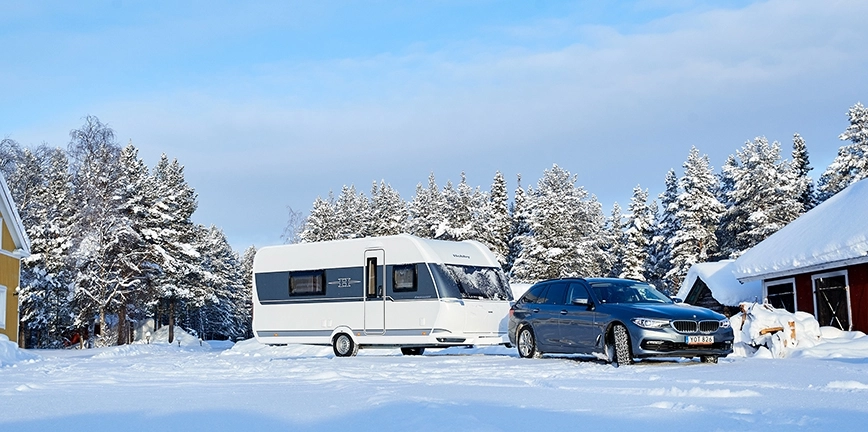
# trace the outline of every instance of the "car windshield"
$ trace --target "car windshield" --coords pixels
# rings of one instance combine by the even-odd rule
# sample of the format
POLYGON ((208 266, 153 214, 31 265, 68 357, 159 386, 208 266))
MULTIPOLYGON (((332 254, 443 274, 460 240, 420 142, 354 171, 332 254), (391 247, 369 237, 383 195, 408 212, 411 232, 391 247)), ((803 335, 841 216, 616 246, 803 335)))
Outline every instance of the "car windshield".
POLYGON ((672 300, 649 284, 636 281, 594 281, 589 283, 602 303, 672 303, 672 300))

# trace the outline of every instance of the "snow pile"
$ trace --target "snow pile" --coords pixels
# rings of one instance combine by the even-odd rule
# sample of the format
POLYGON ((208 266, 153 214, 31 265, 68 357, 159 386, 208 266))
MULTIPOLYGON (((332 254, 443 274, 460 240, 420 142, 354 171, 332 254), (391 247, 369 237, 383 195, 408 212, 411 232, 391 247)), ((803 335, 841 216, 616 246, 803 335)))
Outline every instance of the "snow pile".
POLYGON ((329 346, 295 345, 296 344, 284 345, 268 345, 259 343, 256 339, 253 338, 237 342, 229 349, 222 352, 220 355, 252 357, 263 357, 272 359, 281 358, 300 358, 323 357, 333 356, 333 349, 329 346))
MULTIPOLYGON (((190 334, 178 326, 174 326, 174 338, 171 345, 187 348, 210 350, 211 348, 209 344, 190 334)), ((154 331, 150 336, 149 344, 169 344, 168 339, 168 325, 154 331)), ((140 340, 134 343, 140 344, 147 343, 147 336, 144 340, 140 340)))
POLYGON ((752 303, 742 303, 740 307, 742 311, 730 318, 734 334, 733 357, 787 358, 803 357, 814 358, 868 358, 868 339, 862 332, 847 332, 831 327, 821 327, 813 316, 804 312, 791 313, 783 309, 776 309, 768 304, 752 303))
POLYGON ((17 345, 9 340, 6 335, 0 334, 0 367, 11 365, 19 362, 38 359, 38 357, 19 349, 17 345))

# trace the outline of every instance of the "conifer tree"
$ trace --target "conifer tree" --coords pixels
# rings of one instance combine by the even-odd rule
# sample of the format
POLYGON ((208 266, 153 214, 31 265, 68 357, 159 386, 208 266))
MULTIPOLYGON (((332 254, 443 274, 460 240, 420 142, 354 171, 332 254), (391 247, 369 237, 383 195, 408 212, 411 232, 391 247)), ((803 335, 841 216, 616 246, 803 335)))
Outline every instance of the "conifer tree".
POLYGON ((619 277, 637 280, 645 280, 648 266, 650 244, 652 240, 652 231, 654 222, 653 215, 647 202, 648 196, 647 190, 643 190, 638 185, 633 192, 629 208, 630 212, 626 218, 626 224, 624 250, 624 267, 619 277))
POLYGON ((441 224, 445 205, 445 200, 436 183, 433 171, 429 176, 428 187, 424 188, 421 183, 416 186, 416 194, 409 205, 409 212, 410 218, 408 224, 408 229, 409 233, 423 238, 436 238, 437 231, 441 224))
POLYGON ((337 239, 337 221, 335 215, 335 207, 333 194, 330 190, 327 201, 318 196, 307 218, 302 231, 299 235, 300 242, 307 243, 333 240, 337 239))
POLYGON ((811 209, 816 205, 816 200, 813 179, 808 175, 813 168, 810 166, 809 157, 805 141, 797 132, 793 139, 792 164, 793 170, 798 183, 796 187, 801 191, 798 195, 798 200, 802 206, 802 211, 806 212, 811 209))
POLYGON ((370 218, 368 230, 368 235, 375 236, 383 236, 400 234, 404 232, 408 221, 408 216, 407 203, 401 199, 400 194, 382 179, 378 187, 376 180, 372 186, 370 208, 370 218))
POLYGON ((497 258, 502 268, 506 269, 510 250, 509 244, 512 221, 510 217, 506 182, 502 174, 497 170, 488 196, 483 205, 480 213, 481 227, 478 231, 480 240, 489 247, 497 258))
POLYGON ((846 144, 840 147, 837 156, 818 180, 819 200, 824 201, 836 193, 859 180, 868 177, 868 109, 859 102, 849 109, 848 115, 850 124, 847 128, 839 137, 842 141, 850 141, 850 144, 846 144))
POLYGON ((605 276, 612 277, 620 277, 624 270, 625 246, 626 239, 624 232, 624 216, 620 204, 615 202, 606 226, 606 240, 604 246, 606 250, 609 261, 609 265, 603 268, 608 270, 605 276))
POLYGON ((657 218, 654 236, 652 242, 652 253, 653 259, 652 276, 649 280, 664 292, 672 292, 675 288, 674 283, 666 276, 672 269, 672 254, 670 241, 679 229, 677 214, 678 180, 674 170, 670 169, 665 176, 665 189, 659 196, 661 209, 657 218))
POLYGON ((677 198, 674 204, 676 209, 675 216, 678 221, 678 229, 670 240, 673 268, 665 275, 676 285, 680 284, 692 264, 706 261, 717 252, 717 242, 715 233, 724 209, 714 194, 717 189, 717 180, 714 175, 707 156, 700 156, 698 150, 693 146, 684 165, 684 176, 679 179, 679 188, 682 192, 677 198))

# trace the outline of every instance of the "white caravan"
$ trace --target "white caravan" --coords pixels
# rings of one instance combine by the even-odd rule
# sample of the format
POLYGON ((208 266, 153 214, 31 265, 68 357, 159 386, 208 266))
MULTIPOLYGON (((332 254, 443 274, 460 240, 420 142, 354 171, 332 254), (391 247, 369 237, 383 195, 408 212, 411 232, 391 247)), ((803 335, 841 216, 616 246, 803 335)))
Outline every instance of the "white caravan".
POLYGON ((333 346, 336 356, 354 356, 360 347, 400 347, 404 355, 419 355, 428 347, 508 345, 507 322, 512 294, 505 276, 492 252, 477 241, 447 241, 429 240, 407 235, 391 236, 265 247, 258 251, 254 259, 253 330, 257 341, 267 344, 296 343, 333 346))

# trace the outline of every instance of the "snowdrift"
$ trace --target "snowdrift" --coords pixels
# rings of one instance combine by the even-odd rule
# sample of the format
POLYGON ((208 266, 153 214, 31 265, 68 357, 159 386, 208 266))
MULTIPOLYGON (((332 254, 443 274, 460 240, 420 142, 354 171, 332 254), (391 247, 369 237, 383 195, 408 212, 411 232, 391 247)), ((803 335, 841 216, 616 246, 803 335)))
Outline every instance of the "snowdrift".
MULTIPOLYGON (((210 350, 211 348, 209 344, 190 334, 178 326, 174 326, 174 339, 171 345, 178 346, 184 348, 210 350)), ((168 345, 168 333, 169 327, 165 326, 155 331, 150 335, 149 343, 147 338, 135 342, 135 344, 147 344, 168 345)))
POLYGON ((783 309, 777 309, 766 303, 754 303, 740 303, 741 312, 731 317, 730 321, 734 332, 733 356, 744 357, 784 358, 789 357, 850 357, 859 358, 868 357, 868 339, 862 332, 846 332, 830 327, 820 327, 816 319, 811 315, 801 311, 793 313, 783 309))
POLYGON ((19 349, 17 345, 9 340, 7 336, 0 334, 0 367, 12 365, 19 362, 39 359, 39 357, 19 349))

